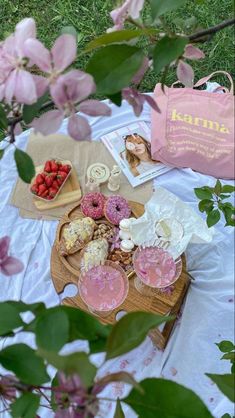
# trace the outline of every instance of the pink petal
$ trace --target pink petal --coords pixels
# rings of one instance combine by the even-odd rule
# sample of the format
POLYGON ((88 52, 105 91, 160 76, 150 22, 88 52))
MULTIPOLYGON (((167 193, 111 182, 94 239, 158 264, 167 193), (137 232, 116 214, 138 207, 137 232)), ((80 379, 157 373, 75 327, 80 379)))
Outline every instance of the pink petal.
POLYGON ((22 133, 22 130, 21 123, 17 123, 15 126, 14 131, 15 135, 18 135, 22 133))
POLYGON ((31 104, 36 102, 37 101, 37 97, 36 86, 34 80, 33 75, 27 71, 23 70, 18 70, 17 73, 15 88, 14 95, 18 103, 22 103, 30 105, 31 104))
POLYGON ((143 78, 145 73, 149 67, 149 59, 146 57, 145 56, 142 64, 140 68, 133 78, 132 81, 132 83, 137 84, 139 84, 143 78))
POLYGON ((79 111, 80 111, 91 116, 110 116, 111 114, 111 110, 106 104, 101 102, 97 100, 90 99, 83 102, 79 105, 79 111))
POLYGON ((5 84, 0 84, 0 101, 2 101, 5 93, 5 84))
POLYGON ((129 16, 130 16, 134 19, 138 19, 140 15, 140 11, 141 11, 144 5, 144 1, 146 0, 133 0, 129 1, 129 16))
POLYGON ((41 70, 47 73, 51 72, 52 69, 51 64, 51 58, 50 53, 41 42, 36 39, 28 39, 24 44, 24 54, 30 59, 33 64, 38 66, 41 70))
POLYGON ((34 19, 30 18, 25 18, 16 25, 15 35, 16 45, 17 51, 19 55, 23 57, 24 55, 24 44, 27 39, 36 37, 36 25, 34 19))
POLYGON ((42 96, 46 91, 49 83, 47 79, 42 76, 37 75, 33 75, 34 82, 36 87, 36 93, 38 98, 42 96))
POLYGON ((54 66, 56 70, 61 71, 61 72, 71 64, 75 60, 76 56, 76 51, 77 49, 75 36, 67 34, 63 34, 58 38, 57 39, 54 44, 51 51, 53 59, 54 66))
POLYGON ((135 89, 133 88, 124 88, 122 91, 122 96, 133 108, 133 110, 135 114, 137 117, 142 113, 144 101, 145 101, 145 97, 135 89))
POLYGON ((185 50, 183 55, 185 58, 194 60, 201 59, 205 57, 205 55, 203 51, 196 47, 191 44, 187 44, 189 45, 186 45, 185 50))
POLYGON ((90 140, 91 133, 91 129, 90 126, 85 118, 81 116, 73 114, 69 119, 68 124, 68 132, 70 136, 74 139, 79 141, 90 140))
POLYGON ((152 97, 146 94, 142 94, 143 97, 144 95, 145 100, 153 109, 159 113, 161 113, 161 111, 156 102, 152 97))
POLYGON ((24 266, 21 261, 14 257, 9 256, 1 263, 0 268, 3 274, 10 276, 21 272, 24 268, 24 266))
POLYGON ((52 110, 45 113, 39 118, 35 119, 34 119, 30 126, 34 127, 35 130, 43 134, 44 135, 48 135, 57 131, 60 127, 63 120, 63 114, 61 111, 57 110, 52 110))
POLYGON ((4 260, 5 259, 6 259, 8 253, 10 241, 10 237, 9 236, 5 236, 1 238, 0 239, 0 262, 4 260))
POLYGON ((125 20, 128 15, 128 4, 130 0, 126 0, 121 6, 115 9, 110 12, 110 16, 112 19, 117 29, 122 29, 123 25, 125 20))
POLYGON ((50 93, 54 103, 55 103, 58 108, 62 110, 66 104, 67 103, 69 102, 69 99, 66 93, 66 90, 65 85, 58 80, 54 83, 55 84, 50 85, 50 93))
POLYGON ((177 67, 177 72, 178 80, 187 87, 193 87, 194 81, 194 72, 191 66, 183 61, 181 60, 180 60, 177 67))
POLYGON ((16 86, 17 76, 17 71, 15 68, 9 75, 5 83, 5 97, 7 102, 10 103, 11 103, 12 99, 13 98, 16 86))
POLYGON ((54 101, 59 107, 63 106, 66 102, 75 103, 79 102, 83 100, 95 91, 95 84, 92 76, 82 71, 76 70, 72 70, 67 73, 59 77, 53 85, 51 85, 50 90, 52 97, 54 101))

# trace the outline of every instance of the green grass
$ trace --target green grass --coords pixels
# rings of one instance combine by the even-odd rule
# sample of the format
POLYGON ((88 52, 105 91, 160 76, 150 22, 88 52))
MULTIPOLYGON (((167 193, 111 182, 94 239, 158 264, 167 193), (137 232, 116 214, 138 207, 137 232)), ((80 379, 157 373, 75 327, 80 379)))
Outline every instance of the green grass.
MULTIPOLYGON (((102 34, 112 23, 109 17, 109 12, 113 7, 114 2, 109 0, 7 0, 0 0, 0 40, 4 39, 6 35, 13 31, 15 24, 23 18, 32 16, 36 21, 38 29, 38 36, 49 48, 60 32, 62 26, 73 25, 77 30, 79 34, 78 54, 82 49, 86 43, 97 35, 102 34)), ((199 23, 204 28, 212 26, 220 22, 233 16, 233 4, 232 0, 207 0, 203 1, 188 1, 185 7, 178 10, 172 13, 165 18, 165 24, 170 27, 180 31, 179 18, 184 21, 194 15, 199 23)), ((195 71, 196 79, 200 78, 216 70, 226 70, 232 73, 234 66, 233 56, 234 52, 234 43, 233 28, 230 27, 219 32, 208 42, 201 45, 206 55, 205 59, 199 62, 193 62, 193 67, 195 71)), ((156 83, 161 78, 156 76, 151 71, 142 84, 141 89, 144 91, 152 91, 156 83)), ((76 64, 79 68, 84 69, 88 60, 89 56, 83 55, 78 59, 76 64)), ((166 80, 166 84, 170 84, 176 80, 175 70, 171 68, 166 80)), ((147 10, 144 14, 149 14, 147 10)))

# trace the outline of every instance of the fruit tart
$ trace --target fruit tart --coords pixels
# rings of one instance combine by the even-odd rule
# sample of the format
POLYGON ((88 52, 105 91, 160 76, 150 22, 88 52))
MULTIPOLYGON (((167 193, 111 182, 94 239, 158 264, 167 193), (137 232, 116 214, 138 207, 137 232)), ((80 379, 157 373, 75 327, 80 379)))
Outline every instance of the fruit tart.
POLYGON ((81 218, 71 221, 68 225, 63 228, 61 239, 59 243, 59 247, 58 250, 61 255, 67 255, 72 254, 82 249, 92 238, 96 225, 93 219, 89 217, 84 217, 86 218, 81 218))

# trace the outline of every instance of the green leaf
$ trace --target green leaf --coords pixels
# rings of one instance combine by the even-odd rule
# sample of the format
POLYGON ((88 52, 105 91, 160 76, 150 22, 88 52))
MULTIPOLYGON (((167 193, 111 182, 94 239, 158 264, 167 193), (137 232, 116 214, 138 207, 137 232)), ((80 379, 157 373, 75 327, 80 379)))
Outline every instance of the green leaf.
POLYGON ((33 119, 37 116, 42 105, 47 101, 49 97, 48 93, 46 93, 38 99, 37 102, 31 105, 24 105, 23 110, 23 119, 26 124, 27 124, 31 123, 33 119))
POLYGON ((139 417, 150 418, 213 418, 208 409, 197 395, 191 390, 180 385, 175 382, 163 379, 158 379, 150 378, 139 382, 146 393, 141 394, 134 388, 127 397, 121 400, 133 408, 139 417))
POLYGON ((216 343, 216 344, 221 352, 226 353, 230 352, 235 349, 235 348, 234 344, 231 341, 225 340, 221 341, 220 343, 216 343))
POLYGON ((213 209, 215 210, 210 211, 207 217, 207 223, 208 227, 210 227, 216 224, 220 219, 220 213, 218 209, 213 209))
POLYGON ((233 418, 227 413, 225 414, 220 418, 233 418))
POLYGON ((20 177, 24 182, 29 183, 30 183, 32 179, 35 175, 35 170, 33 162, 30 156, 25 152, 17 148, 16 147, 14 154, 14 156, 18 172, 20 177))
POLYGON ((118 43, 123 43, 144 35, 153 35, 156 33, 156 29, 152 28, 148 28, 144 29, 134 29, 136 30, 126 29, 103 34, 97 37, 86 45, 85 52, 88 52, 92 50, 109 44, 118 43))
POLYGON ((154 20, 159 16, 160 16, 165 13, 173 10, 178 8, 186 3, 186 0, 150 0, 151 11, 153 20, 154 20))
POLYGON ((2 105, 0 103, 0 128, 5 129, 3 130, 7 129, 8 125, 7 116, 4 109, 2 105))
POLYGON ((73 35, 75 38, 77 42, 77 31, 74 26, 70 25, 68 26, 66 26, 61 29, 61 34, 66 34, 73 35))
POLYGON ((99 338, 95 340, 89 341, 90 353, 93 354, 100 352, 105 352, 106 350, 106 348, 107 338, 105 338, 99 337, 99 338))
POLYGON ((1 160, 4 154, 4 149, 0 149, 0 160, 1 160))
POLYGON ((230 352, 223 355, 221 359, 230 360, 231 362, 235 362, 235 351, 231 352, 230 352))
POLYGON ((44 383, 49 381, 50 379, 46 371, 46 368, 42 359, 38 357, 33 349, 22 343, 18 343, 7 347, 0 352, 0 362, 7 370, 11 370, 21 381, 27 384, 34 385, 40 385, 44 383))
POLYGON ((122 96, 121 92, 117 92, 117 93, 112 95, 108 95, 107 98, 113 102, 115 104, 120 107, 122 103, 122 96))
POLYGON ((154 71, 158 74, 163 68, 171 63, 182 55, 185 47, 188 42, 188 39, 184 37, 176 37, 172 38, 165 36, 159 41, 158 41, 154 49, 153 58, 154 71))
POLYGON ((46 309, 45 303, 39 302, 31 304, 27 304, 21 301, 7 301, 7 303, 15 308, 19 312, 25 312, 29 311, 35 313, 33 314, 37 314, 41 312, 46 309))
POLYGON ((36 413, 39 407, 40 400, 39 396, 33 393, 23 393, 20 397, 15 400, 11 405, 11 414, 13 418, 34 418, 36 417, 36 413))
POLYGON ((226 374, 222 375, 216 374, 210 374, 206 373, 206 374, 218 387, 222 393, 230 399, 230 401, 234 402, 235 401, 234 390, 234 375, 232 374, 226 374))
POLYGON ((230 197, 230 194, 220 194, 220 196, 219 196, 221 200, 226 199, 230 197))
POLYGON ((220 180, 217 179, 214 189, 216 195, 219 196, 222 190, 222 185, 220 181, 220 180))
POLYGON ((233 363, 231 369, 231 373, 234 374, 235 374, 235 363, 233 363))
POLYGON ((69 340, 69 321, 66 313, 60 310, 48 309, 42 313, 37 320, 35 333, 36 335, 36 342, 39 347, 49 351, 59 351, 69 340))
POLYGON ((212 197, 212 191, 209 190, 209 188, 203 187, 201 188, 194 188, 194 192, 196 195, 198 199, 210 199, 208 200, 212 199, 213 195, 212 197))
POLYGON ((141 66, 144 58, 144 54, 142 50, 136 47, 122 44, 123 45, 112 45, 104 47, 95 52, 89 61, 86 70, 89 73, 93 76, 97 86, 97 93, 108 95, 112 95, 119 92, 123 88, 129 85, 133 77, 137 72, 141 66))
POLYGON ((143 389, 139 383, 134 379, 132 375, 126 372, 119 372, 115 373, 112 373, 107 375, 96 382, 97 385, 104 386, 112 382, 116 382, 116 381, 120 382, 124 382, 136 388, 139 392, 143 394, 144 393, 143 389))
POLYGON ((200 211, 201 212, 205 212, 207 213, 213 209, 214 202, 212 200, 206 199, 204 199, 200 201, 198 206, 200 211))
POLYGON ((69 335, 69 342, 73 341, 77 339, 83 339, 91 341, 97 341, 101 338, 105 340, 110 333, 112 326, 101 324, 96 318, 89 314, 83 311, 76 308, 72 308, 67 306, 62 306, 60 307, 52 308, 56 310, 58 309, 64 311, 68 317, 70 326, 69 335))
POLYGON ((0 304, 0 335, 3 335, 8 333, 19 327, 21 327, 24 323, 21 318, 18 311, 12 306, 8 303, 4 302, 0 304))
POLYGON ((235 191, 235 187, 231 185, 225 185, 223 186, 222 187, 222 193, 231 193, 235 191))
POLYGON ((149 313, 143 312, 134 312, 127 314, 118 321, 113 327, 110 334, 107 339, 106 356, 106 360, 119 356, 124 353, 128 352, 139 345, 145 338, 150 329, 154 328, 165 322, 170 321, 174 318, 172 317, 165 317, 149 313))
POLYGON ((125 418, 125 416, 122 408, 121 403, 119 398, 117 398, 116 407, 115 409, 114 418, 125 418))
POLYGON ((66 375, 76 374, 77 373, 81 379, 82 383, 87 387, 91 386, 94 380, 97 370, 95 366, 89 362, 89 358, 87 354, 83 352, 74 353, 66 356, 61 356, 56 353, 43 350, 39 349, 38 351, 39 355, 45 359, 48 363, 55 367, 60 371, 64 371, 66 375))

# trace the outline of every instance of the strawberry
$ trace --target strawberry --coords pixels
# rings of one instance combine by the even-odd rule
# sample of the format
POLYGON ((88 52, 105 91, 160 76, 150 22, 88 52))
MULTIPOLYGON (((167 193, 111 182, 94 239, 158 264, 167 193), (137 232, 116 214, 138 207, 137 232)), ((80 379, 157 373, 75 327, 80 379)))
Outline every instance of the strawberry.
POLYGON ((38 185, 34 183, 31 188, 31 192, 36 195, 38 194, 38 185))
POLYGON ((45 198, 48 200, 52 200, 53 198, 54 197, 49 195, 45 198))
POLYGON ((46 189, 47 191, 47 188, 45 184, 41 184, 40 186, 39 184, 38 191, 38 195, 41 196, 46 189))
POLYGON ((35 182, 38 186, 44 183, 44 179, 42 175, 40 174, 39 173, 36 177, 35 182))
POLYGON ((47 187, 51 187, 53 183, 53 179, 52 176, 48 175, 45 177, 45 183, 47 187))
POLYGON ((62 178, 58 177, 57 176, 57 180, 56 180, 59 187, 64 183, 64 180, 62 178))
POLYGON ((54 180, 52 184, 52 187, 58 190, 60 186, 58 184, 57 180, 54 180))
POLYGON ((67 173, 63 171, 58 171, 57 178, 60 178, 64 181, 66 179, 67 175, 67 173))
POLYGON ((51 161, 46 161, 45 165, 44 166, 44 171, 46 171, 48 173, 52 172, 51 171, 51 161))
POLYGON ((47 188, 41 195, 42 198, 46 198, 48 195, 49 194, 49 190, 47 188))
POLYGON ((71 166, 66 164, 67 165, 61 165, 60 170, 61 171, 62 171, 68 174, 70 172, 71 168, 71 166))
POLYGON ((53 187, 50 187, 49 190, 49 196, 54 197, 55 197, 57 193, 57 189, 53 187))
POLYGON ((51 163, 51 172, 57 172, 58 170, 58 164, 54 161, 56 160, 52 160, 51 163))

